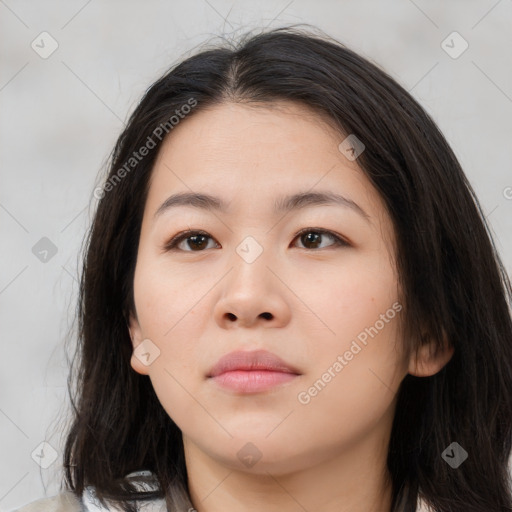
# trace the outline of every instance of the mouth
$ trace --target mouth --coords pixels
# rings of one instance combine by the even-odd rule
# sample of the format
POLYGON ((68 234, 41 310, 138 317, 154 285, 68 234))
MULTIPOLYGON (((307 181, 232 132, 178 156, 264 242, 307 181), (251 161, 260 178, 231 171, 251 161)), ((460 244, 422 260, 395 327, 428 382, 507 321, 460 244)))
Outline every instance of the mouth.
POLYGON ((240 393, 255 393, 267 391, 295 379, 302 374, 294 367, 290 365, 274 354, 264 350, 250 351, 235 351, 221 358, 210 371, 207 377, 221 388, 240 393))
POLYGON ((247 371, 237 370, 223 373, 212 378, 216 384, 224 388, 241 393, 254 393, 267 391, 277 386, 295 379, 299 375, 290 373, 262 370, 255 370, 247 371))

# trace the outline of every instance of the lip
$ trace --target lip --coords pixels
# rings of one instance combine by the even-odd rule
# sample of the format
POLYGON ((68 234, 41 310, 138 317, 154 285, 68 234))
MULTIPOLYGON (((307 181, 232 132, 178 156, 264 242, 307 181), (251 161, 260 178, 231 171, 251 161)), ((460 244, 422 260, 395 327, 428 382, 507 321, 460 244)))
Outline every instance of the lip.
POLYGON ((268 390, 276 386, 290 381, 301 374, 297 368, 287 363, 276 355, 265 350, 258 350, 254 351, 234 351, 220 358, 206 376, 224 388, 244 393, 260 392, 268 390))
POLYGON ((256 350, 254 351, 234 351, 220 358, 210 371, 207 377, 215 377, 224 373, 238 370, 243 371, 249 371, 262 370, 286 373, 301 374, 296 368, 284 361, 276 355, 266 350, 256 350))

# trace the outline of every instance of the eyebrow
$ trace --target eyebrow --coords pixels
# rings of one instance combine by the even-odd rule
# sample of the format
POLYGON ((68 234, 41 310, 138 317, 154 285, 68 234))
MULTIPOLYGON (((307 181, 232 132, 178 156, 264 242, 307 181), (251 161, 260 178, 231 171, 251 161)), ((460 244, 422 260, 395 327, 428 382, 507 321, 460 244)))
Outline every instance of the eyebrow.
MULTIPOLYGON (((273 211, 276 215, 282 213, 314 206, 332 205, 345 207, 353 210, 369 222, 370 216, 355 202, 341 195, 331 192, 300 192, 292 195, 280 197, 275 200, 273 211)), ((184 206, 191 207, 208 211, 217 211, 223 213, 227 213, 227 204, 220 198, 204 193, 183 192, 171 195, 162 203, 155 213, 153 217, 161 216, 164 212, 176 207, 184 206)))

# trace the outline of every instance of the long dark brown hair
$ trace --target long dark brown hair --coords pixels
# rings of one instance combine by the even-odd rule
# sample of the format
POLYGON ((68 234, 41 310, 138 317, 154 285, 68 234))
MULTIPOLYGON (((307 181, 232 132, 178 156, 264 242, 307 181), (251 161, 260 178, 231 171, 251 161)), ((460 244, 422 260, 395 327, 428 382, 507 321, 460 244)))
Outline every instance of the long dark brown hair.
POLYGON ((109 172, 86 244, 78 309, 78 346, 69 381, 74 416, 66 442, 64 458, 65 485, 79 497, 87 486, 93 486, 99 499, 122 503, 124 510, 137 510, 137 501, 164 497, 169 511, 185 511, 193 506, 189 496, 181 431, 163 409, 148 378, 135 372, 130 365, 132 346, 127 325, 128 314, 133 310, 133 280, 141 224, 151 171, 164 137, 155 137, 155 128, 165 126, 165 135, 172 137, 172 115, 196 101, 188 116, 203 108, 225 102, 267 103, 286 100, 307 105, 332 121, 342 134, 353 134, 366 145, 357 162, 385 202, 396 232, 398 268, 404 314, 403 344, 413 354, 428 339, 437 341, 440 349, 444 334, 454 350, 453 358, 432 377, 405 376, 399 389, 387 460, 393 488, 392 511, 415 511, 419 496, 436 512, 512 512, 511 488, 508 467, 512 436, 512 289, 478 201, 455 156, 432 119, 404 88, 376 65, 326 35, 297 26, 246 34, 235 43, 225 42, 202 50, 176 65, 149 88, 128 121, 111 154, 109 172), (441 455, 454 441, 468 452, 468 458, 455 469, 441 455), (154 485, 142 491, 127 474, 143 470, 150 471, 153 476, 137 479, 154 485), (151 137, 157 146, 143 158, 126 166, 134 155, 151 137))

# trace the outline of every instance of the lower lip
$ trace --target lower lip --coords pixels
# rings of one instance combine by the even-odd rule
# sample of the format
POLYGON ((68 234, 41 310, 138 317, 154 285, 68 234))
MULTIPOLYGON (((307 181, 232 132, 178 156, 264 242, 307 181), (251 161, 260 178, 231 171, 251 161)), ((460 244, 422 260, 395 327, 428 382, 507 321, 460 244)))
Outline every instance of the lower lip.
POLYGON ((224 373, 211 378, 222 387, 228 389, 243 393, 252 393, 264 391, 274 388, 274 387, 292 380, 299 375, 289 373, 265 370, 255 370, 247 371, 237 370, 224 373))

